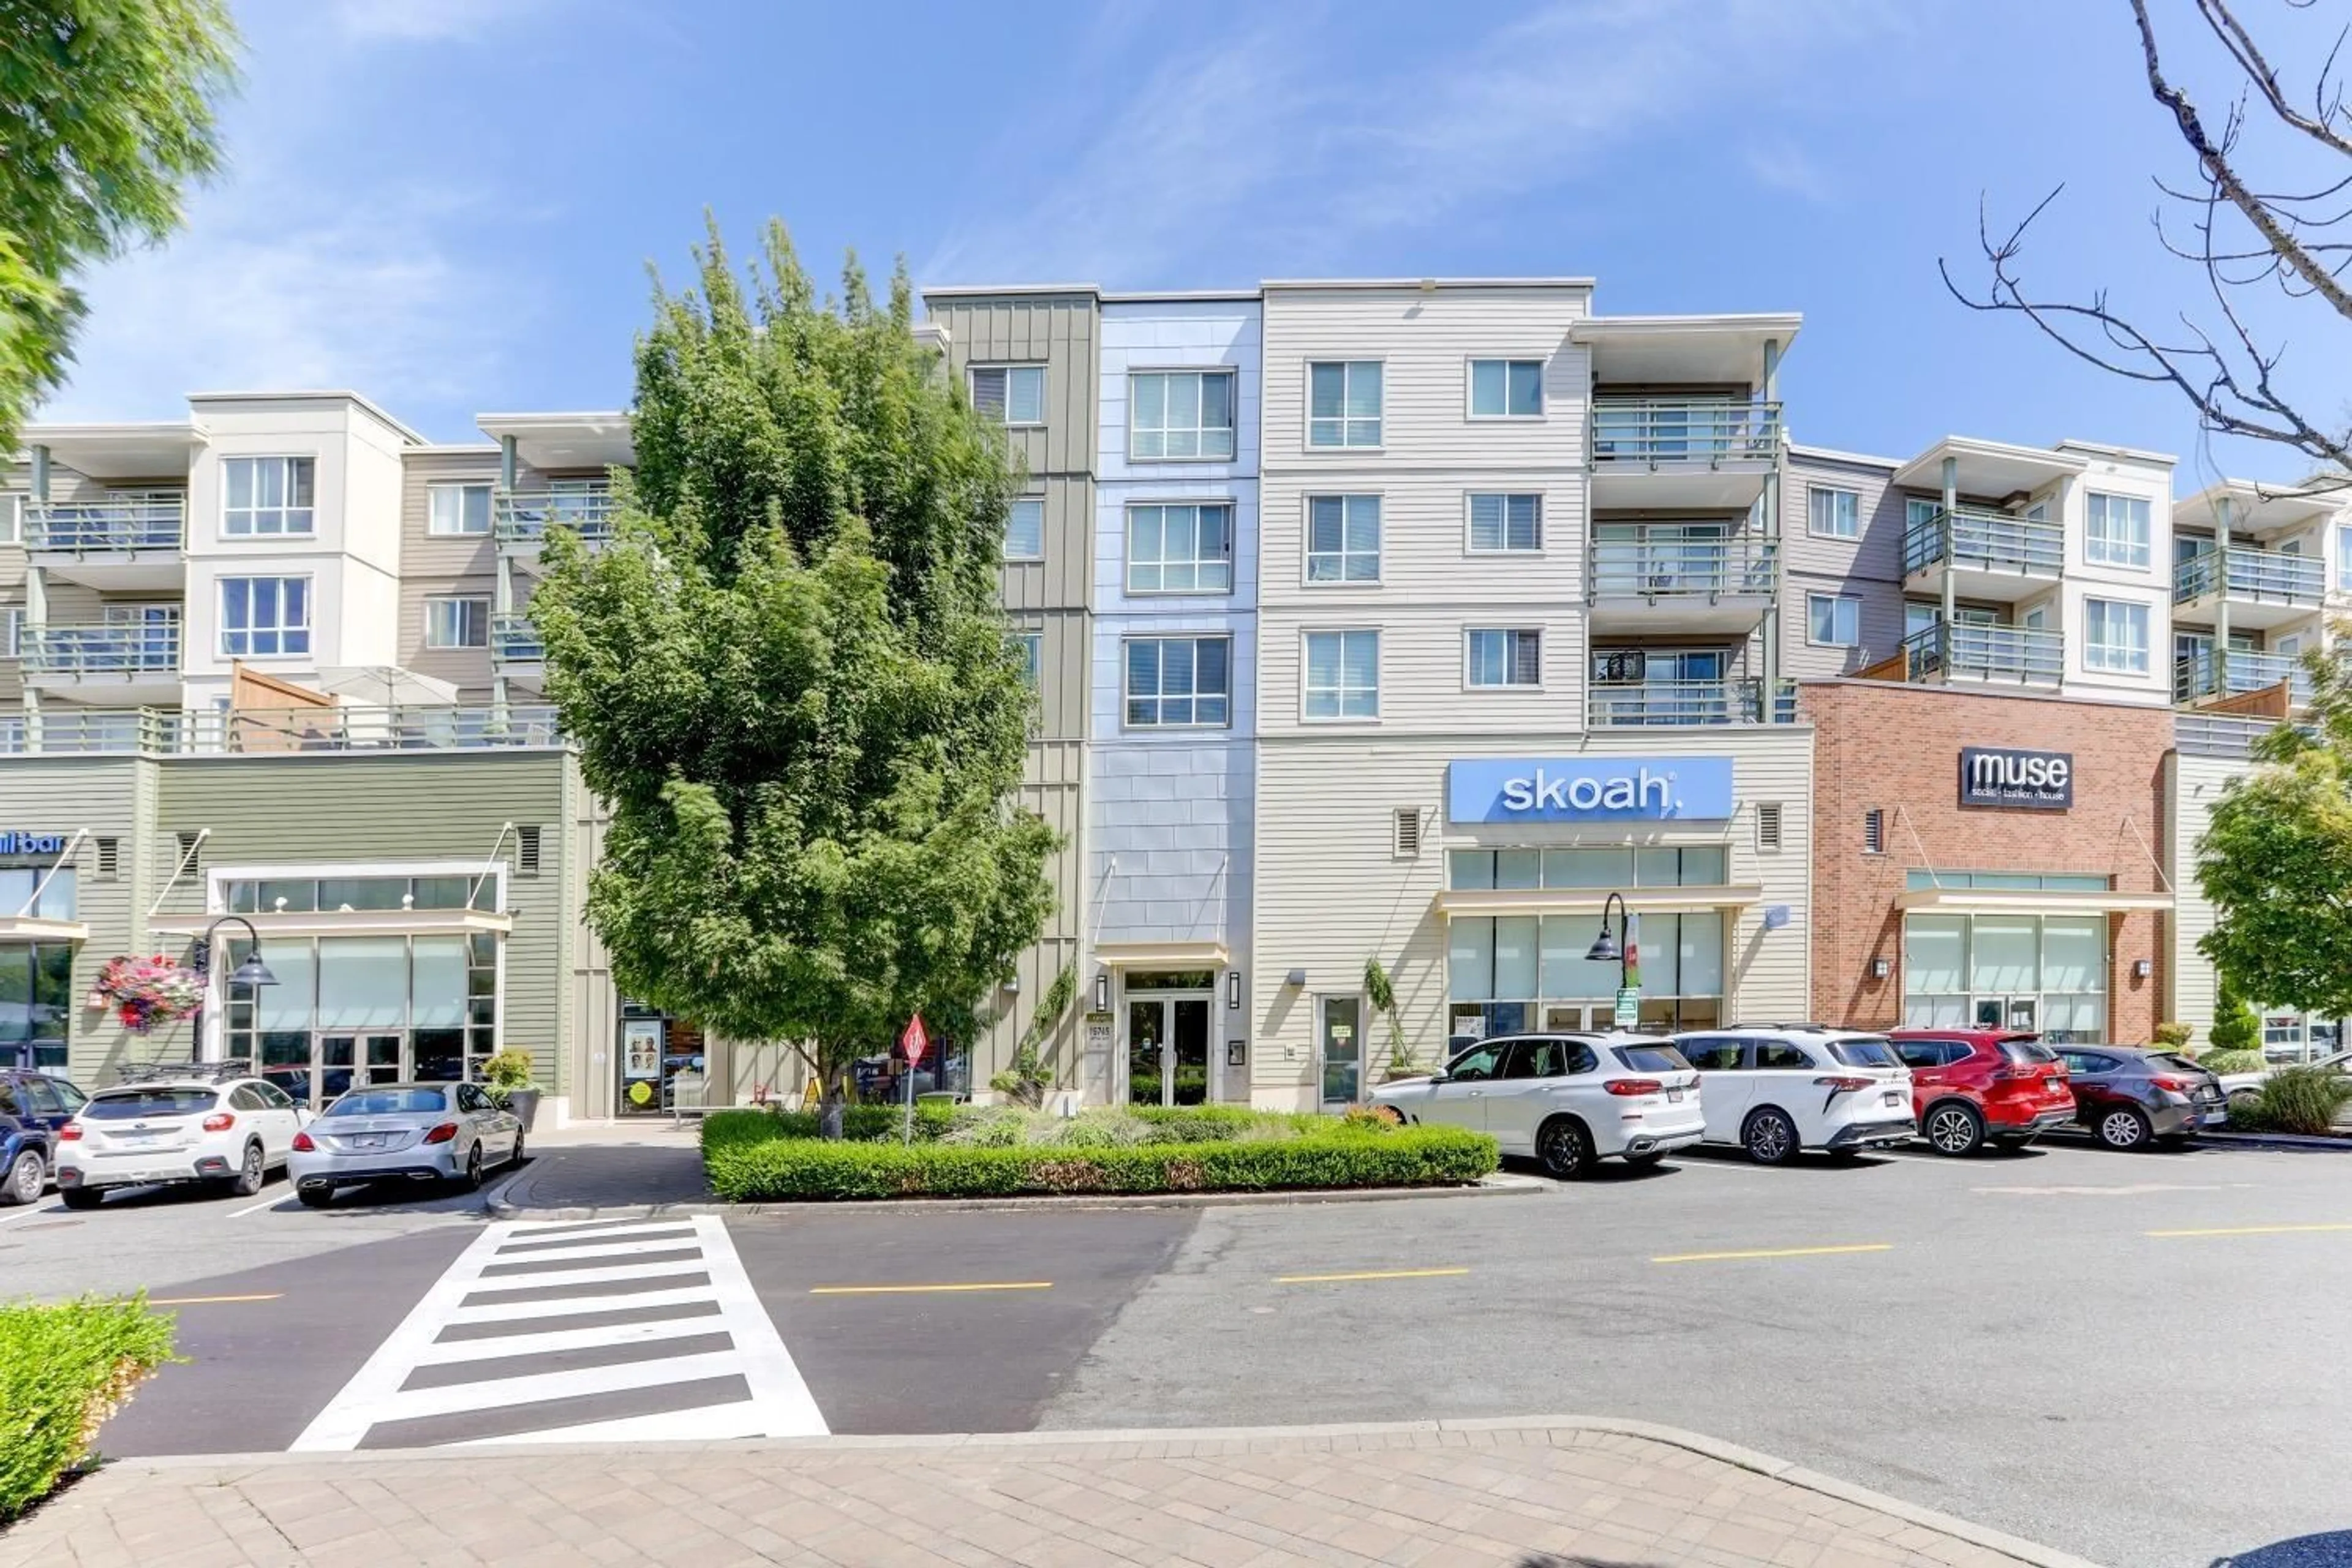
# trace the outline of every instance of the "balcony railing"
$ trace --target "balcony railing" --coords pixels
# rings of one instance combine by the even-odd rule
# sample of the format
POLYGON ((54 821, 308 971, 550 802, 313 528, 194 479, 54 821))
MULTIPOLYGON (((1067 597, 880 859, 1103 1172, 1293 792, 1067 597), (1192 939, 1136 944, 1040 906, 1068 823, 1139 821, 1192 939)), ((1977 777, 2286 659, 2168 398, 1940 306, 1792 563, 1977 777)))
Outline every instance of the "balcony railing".
POLYGON ((22 658, 28 673, 80 675, 175 673, 179 668, 180 629, 176 625, 140 624, 119 626, 47 626, 25 627, 22 639, 22 658))
POLYGON ((78 556, 144 551, 179 551, 184 542, 186 509, 184 496, 121 498, 60 503, 30 503, 25 510, 24 541, 27 551, 71 553, 78 556))
POLYGON ((2224 695, 2240 696, 2287 683, 2291 700, 2298 705, 2308 703, 2312 695, 2311 679, 2298 657, 2231 649, 2227 658, 2227 693, 2221 691, 2214 653, 2207 650, 2176 661, 2174 691, 2176 702, 2193 702, 2224 695))
POLYGON ((1927 627, 1905 639, 1906 678, 1914 682, 1963 680, 2055 687, 2062 681, 2063 671, 2063 637, 2058 632, 2022 626, 1964 623, 1927 627))
POLYGON ((493 664, 540 663, 544 661, 544 644, 540 633, 526 614, 519 612, 500 612, 493 615, 491 627, 491 651, 493 664))
MULTIPOLYGON (((2226 593, 2230 598, 2318 606, 2325 595, 2325 564, 2317 556, 2233 547, 2227 552, 2226 593)), ((2221 551, 2210 551, 2178 563, 2175 572, 2175 603, 2185 603, 2221 591, 2225 580, 2221 551)))
POLYGON ((537 543, 551 527, 568 529, 592 542, 610 538, 617 504, 612 493, 604 490, 568 491, 499 491, 495 500, 494 526, 497 539, 507 543, 537 543))
POLYGON ((1591 545, 1590 596, 1643 597, 1654 600, 1727 595, 1770 595, 1776 589, 1779 574, 1778 541, 1750 537, 1597 539, 1591 545))
POLYGON ((149 709, 107 710, 63 708, 41 714, 37 721, 23 713, 0 714, 0 754, 58 754, 159 753, 171 750, 177 713, 149 709))
POLYGON ((1736 402, 1726 400, 1599 398, 1591 404, 1591 453, 1594 465, 1619 470, 1630 467, 1718 467, 1727 462, 1769 461, 1778 455, 1780 434, 1780 405, 1776 402, 1736 402))
POLYGON ((1906 530, 1904 543, 1904 569, 1906 576, 1942 563, 1957 567, 2053 578, 2060 574, 2065 559, 2063 524, 1979 509, 1959 508, 1948 514, 1940 508, 1906 530))
POLYGON ((1783 682, 1767 710, 1762 682, 1753 678, 1693 681, 1592 682, 1588 688, 1588 728, 1792 723, 1797 710, 1793 683, 1783 682))
POLYGON ((290 752, 477 750, 559 746, 564 743, 551 706, 434 706, 206 710, 54 709, 35 716, 20 713, 0 715, 0 754, 272 754, 290 752))

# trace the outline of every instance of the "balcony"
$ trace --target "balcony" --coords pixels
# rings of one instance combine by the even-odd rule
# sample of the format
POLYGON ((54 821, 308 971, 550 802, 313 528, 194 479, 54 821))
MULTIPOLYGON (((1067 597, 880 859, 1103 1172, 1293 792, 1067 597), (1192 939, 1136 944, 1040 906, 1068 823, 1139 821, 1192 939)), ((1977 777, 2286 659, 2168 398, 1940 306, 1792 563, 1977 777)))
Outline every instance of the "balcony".
POLYGON ((2063 677, 2063 634, 2018 626, 1964 624, 1929 626, 1906 638, 1901 647, 1903 679, 1910 682, 1940 684, 1974 683, 2055 689, 2063 677))
POLYGON ((180 694, 180 627, 173 624, 77 626, 26 626, 22 633, 22 660, 26 684, 83 701, 99 695, 124 706, 174 704, 180 694))
POLYGON ((2060 522, 1962 506, 1948 512, 1940 508, 1910 527, 1905 535, 1903 562, 1906 589, 1939 590, 1948 571, 1956 578, 1956 591, 1962 596, 2011 601, 2057 580, 2062 574, 2065 553, 2063 527, 2060 522))
POLYGON ((2326 597, 2325 564, 2321 557, 2232 546, 2227 552, 2226 571, 2221 551, 2209 551, 2179 563, 2175 569, 2175 623, 2189 626, 2215 626, 2222 602, 2227 601, 2231 626, 2246 630, 2269 629, 2308 618, 2321 608, 2326 597))
POLYGON ((1595 682, 1587 688, 1587 726, 1593 729, 1662 726, 1718 726, 1793 722, 1797 710, 1793 684, 1783 682, 1767 710, 1761 681, 1751 678, 1692 681, 1595 682))
POLYGON ((604 489, 564 489, 531 491, 499 491, 494 498, 493 531, 500 548, 525 563, 535 562, 538 551, 551 529, 569 530, 593 546, 610 541, 617 504, 614 494, 604 489))
POLYGON ((2231 649, 2227 658, 2226 692, 2222 691, 2213 653, 2210 649, 2176 661, 2173 699, 2178 704, 2196 705, 2224 697, 2240 697, 2287 684, 2290 705, 2298 709, 2308 704, 2312 696, 2311 678, 2299 657, 2231 649))
POLYGON ((1760 495, 1779 459, 1781 442, 1780 404, 1719 399, 1599 397, 1591 403, 1591 446, 1594 507, 1745 510, 1760 495))
POLYGON ((497 675, 535 688, 543 680, 545 651, 541 636, 524 612, 499 612, 492 616, 490 633, 491 667, 497 675))
POLYGON ((1693 538, 1675 535, 1652 537, 1644 531, 1633 539, 1596 538, 1590 546, 1588 592, 1591 627, 1595 632, 1738 635, 1755 626, 1774 604, 1780 578, 1779 542, 1748 535, 1693 538))
POLYGON ((97 500, 27 503, 24 518, 24 542, 31 563, 59 579, 99 588, 123 591, 180 590, 184 583, 186 505, 184 494, 158 493, 107 497, 97 500))
POLYGON ((563 743, 551 706, 470 706, 347 707, 185 711, 151 707, 117 709, 48 709, 37 717, 21 713, 0 715, 0 754, 22 755, 286 753, 323 752, 448 751, 560 746, 563 743))

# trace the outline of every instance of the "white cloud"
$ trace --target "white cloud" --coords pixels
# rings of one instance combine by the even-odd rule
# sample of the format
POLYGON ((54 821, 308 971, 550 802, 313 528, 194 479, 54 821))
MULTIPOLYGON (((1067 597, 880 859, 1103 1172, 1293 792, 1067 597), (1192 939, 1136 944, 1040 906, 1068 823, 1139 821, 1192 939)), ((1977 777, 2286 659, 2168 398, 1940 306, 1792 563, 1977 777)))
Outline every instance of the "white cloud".
POLYGON ((469 40, 499 26, 525 19, 560 4, 562 0, 330 0, 331 16, 342 33, 356 38, 421 42, 469 40))
POLYGON ((1825 205, 1836 199, 1835 184, 1830 174, 1803 149, 1790 140, 1775 138, 1753 142, 1744 153, 1745 165, 1760 184, 1817 205, 1825 205))

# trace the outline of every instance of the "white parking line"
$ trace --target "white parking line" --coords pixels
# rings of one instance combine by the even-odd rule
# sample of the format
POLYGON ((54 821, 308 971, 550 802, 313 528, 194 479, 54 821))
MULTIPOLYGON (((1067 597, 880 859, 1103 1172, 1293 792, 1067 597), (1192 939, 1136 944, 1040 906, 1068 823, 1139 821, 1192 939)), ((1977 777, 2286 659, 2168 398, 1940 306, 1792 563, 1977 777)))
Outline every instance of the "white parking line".
POLYGON ((0 1225, 29 1217, 35 1215, 55 1215, 66 1212, 61 1205, 48 1207, 42 1207, 36 1205, 24 1207, 14 1213, 0 1216, 0 1225))
POLYGON ((299 1205, 298 1201, 289 1194, 282 1194, 232 1212, 225 1217, 234 1219, 267 1209, 278 1208, 292 1205, 299 1205))

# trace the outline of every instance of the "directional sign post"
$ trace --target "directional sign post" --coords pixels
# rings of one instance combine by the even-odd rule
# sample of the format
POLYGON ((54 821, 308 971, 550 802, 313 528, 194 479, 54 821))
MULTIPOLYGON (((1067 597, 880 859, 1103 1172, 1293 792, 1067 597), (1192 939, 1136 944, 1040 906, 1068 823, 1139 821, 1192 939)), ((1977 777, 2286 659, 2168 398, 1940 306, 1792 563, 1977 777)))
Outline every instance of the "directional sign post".
POLYGON ((915 1072, 929 1047, 928 1033, 918 1012, 902 1033, 899 1043, 904 1059, 904 1120, 901 1143, 911 1144, 915 1072))

